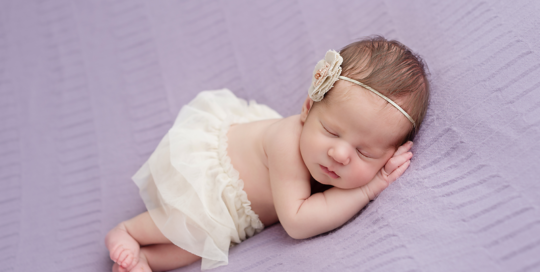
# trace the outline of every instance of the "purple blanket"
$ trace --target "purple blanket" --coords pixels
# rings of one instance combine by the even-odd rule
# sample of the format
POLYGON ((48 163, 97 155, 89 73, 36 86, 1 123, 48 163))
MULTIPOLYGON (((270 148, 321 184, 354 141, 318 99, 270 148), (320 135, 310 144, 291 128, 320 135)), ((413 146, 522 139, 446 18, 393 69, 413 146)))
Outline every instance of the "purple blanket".
MULTIPOLYGON (((399 179, 348 224, 328 234, 305 240, 290 239, 278 223, 230 250, 230 264, 214 271, 540 271, 540 58, 540 1, 358 1, 354 0, 324 1, 173 1, 113 0, 76 1, 62 0, 36 1, 2 0, 0 8, 0 271, 110 271, 112 265, 104 241, 105 234, 115 225, 146 210, 131 177, 146 160, 171 125, 180 108, 202 90, 228 88, 243 98, 267 104, 284 116, 299 113, 308 88, 313 67, 327 50, 340 48, 364 36, 375 34, 402 41, 425 59, 431 71, 432 99, 424 125, 416 140, 412 165, 403 177, 399 179)), ((201 262, 197 263, 176 271, 199 271, 201 262)))

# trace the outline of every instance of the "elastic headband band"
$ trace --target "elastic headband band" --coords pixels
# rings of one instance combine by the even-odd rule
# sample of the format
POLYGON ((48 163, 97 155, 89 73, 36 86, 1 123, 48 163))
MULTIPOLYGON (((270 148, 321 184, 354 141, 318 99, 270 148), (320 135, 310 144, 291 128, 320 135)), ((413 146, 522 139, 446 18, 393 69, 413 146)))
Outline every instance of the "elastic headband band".
POLYGON ((316 102, 321 101, 326 93, 330 90, 338 79, 342 79, 361 86, 374 93, 388 102, 401 112, 412 124, 414 129, 416 129, 415 121, 398 105, 390 99, 367 85, 355 80, 340 75, 342 70, 341 66, 343 59, 337 51, 329 50, 326 54, 324 59, 317 63, 313 72, 312 83, 308 91, 309 97, 316 102))
POLYGON ((415 127, 415 121, 398 105, 390 99, 372 88, 358 81, 343 76, 339 76, 339 79, 342 79, 361 86, 369 90, 374 93, 388 102, 401 112, 412 124, 414 129, 415 127))

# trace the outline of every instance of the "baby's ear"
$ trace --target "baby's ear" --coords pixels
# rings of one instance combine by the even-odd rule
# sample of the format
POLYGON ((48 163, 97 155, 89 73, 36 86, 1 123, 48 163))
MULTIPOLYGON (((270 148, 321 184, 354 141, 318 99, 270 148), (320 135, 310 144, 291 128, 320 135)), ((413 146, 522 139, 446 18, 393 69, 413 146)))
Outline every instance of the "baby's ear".
POLYGON ((311 109, 313 105, 314 101, 308 96, 303 104, 301 114, 300 113, 301 122, 304 123, 307 119, 308 114, 311 109))

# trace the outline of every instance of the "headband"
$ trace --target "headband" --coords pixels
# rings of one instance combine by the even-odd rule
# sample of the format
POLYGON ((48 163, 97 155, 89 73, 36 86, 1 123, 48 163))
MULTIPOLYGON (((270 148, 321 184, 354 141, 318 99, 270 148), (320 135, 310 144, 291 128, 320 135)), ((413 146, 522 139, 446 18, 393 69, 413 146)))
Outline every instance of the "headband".
POLYGON ((345 80, 358 85, 374 93, 388 102, 397 109, 412 123, 413 127, 416 127, 415 122, 406 111, 403 110, 398 104, 374 89, 358 81, 340 75, 342 70, 341 66, 343 59, 337 51, 330 50, 326 53, 325 58, 317 63, 313 72, 312 84, 311 85, 308 92, 309 96, 313 101, 318 102, 322 100, 324 96, 333 86, 335 82, 339 79, 345 80))

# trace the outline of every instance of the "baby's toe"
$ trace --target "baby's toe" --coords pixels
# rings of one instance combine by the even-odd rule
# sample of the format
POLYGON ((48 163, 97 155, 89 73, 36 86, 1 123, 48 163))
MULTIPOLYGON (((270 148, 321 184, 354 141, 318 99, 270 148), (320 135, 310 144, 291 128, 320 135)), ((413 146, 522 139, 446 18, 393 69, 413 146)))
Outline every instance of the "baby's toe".
POLYGON ((123 272, 119 270, 120 266, 116 263, 115 262, 112 268, 112 272, 123 272))
POLYGON ((120 259, 122 252, 123 254, 124 248, 120 245, 119 245, 110 253, 110 257, 114 262, 119 263, 119 259, 120 259))
POLYGON ((117 262, 120 266, 125 268, 131 264, 129 261, 130 260, 130 256, 132 256, 131 252, 129 250, 125 249, 126 250, 123 250, 117 262))
POLYGON ((132 266, 133 262, 133 256, 130 251, 130 254, 128 255, 127 256, 123 261, 121 266, 124 268, 128 269, 129 270, 133 265, 132 266))
POLYGON ((131 271, 127 269, 120 266, 117 267, 119 267, 118 272, 129 272, 131 271))
POLYGON ((152 272, 152 271, 149 266, 146 258, 142 252, 140 252, 139 255, 139 257, 135 266, 129 271, 132 272, 152 272))
POLYGON ((133 256, 131 257, 130 255, 130 261, 129 259, 130 264, 125 266, 125 268, 129 271, 130 271, 138 264, 139 258, 137 256, 133 256))
POLYGON ((122 267, 116 263, 113 265, 112 272, 128 272, 130 271, 122 267))

